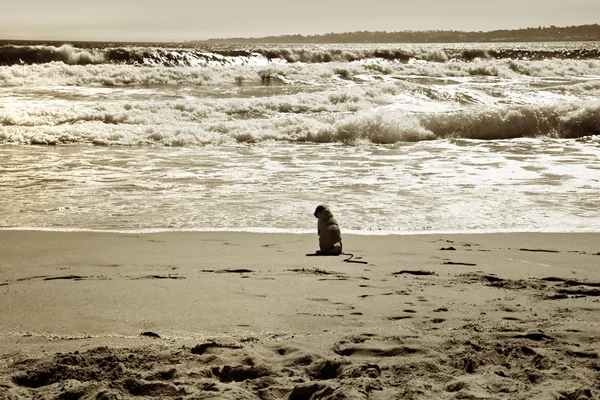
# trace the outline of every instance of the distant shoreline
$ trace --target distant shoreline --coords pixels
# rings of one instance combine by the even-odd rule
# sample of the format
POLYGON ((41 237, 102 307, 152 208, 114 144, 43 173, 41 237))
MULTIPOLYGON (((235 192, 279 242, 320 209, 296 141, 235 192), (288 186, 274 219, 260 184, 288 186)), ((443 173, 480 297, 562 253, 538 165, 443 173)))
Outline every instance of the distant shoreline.
POLYGON ((600 25, 596 24, 564 27, 555 26, 506 30, 497 30, 485 32, 440 30, 387 32, 383 31, 361 31, 338 33, 330 33, 319 35, 289 35, 269 36, 257 38, 212 38, 205 41, 199 41, 193 43, 251 43, 292 44, 309 43, 313 44, 352 43, 475 43, 532 42, 590 41, 600 41, 600 25))
POLYGON ((397 31, 393 32, 379 31, 362 31, 305 35, 301 34, 253 37, 211 38, 204 40, 191 40, 179 42, 167 41, 139 41, 90 40, 24 39, 0 39, 0 46, 7 45, 52 45, 73 44, 98 47, 132 45, 136 46, 169 45, 175 47, 184 47, 192 45, 238 44, 288 45, 299 44, 427 44, 474 43, 509 43, 532 42, 591 42, 600 41, 600 24, 589 24, 576 26, 560 27, 556 26, 505 30, 481 31, 463 31, 441 30, 415 31, 397 31))

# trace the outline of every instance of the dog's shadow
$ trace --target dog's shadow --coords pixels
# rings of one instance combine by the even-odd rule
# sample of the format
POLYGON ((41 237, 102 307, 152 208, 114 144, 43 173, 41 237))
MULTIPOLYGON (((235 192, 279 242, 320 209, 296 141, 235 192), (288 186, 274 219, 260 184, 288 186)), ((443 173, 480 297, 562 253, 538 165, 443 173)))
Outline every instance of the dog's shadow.
MULTIPOLYGON (((322 253, 319 251, 314 252, 316 253, 309 253, 305 255, 308 256, 340 256, 338 255, 350 256, 342 261, 349 263, 365 264, 369 263, 365 261, 353 260, 354 255, 349 253, 333 254, 328 254, 322 253)), ((363 257, 358 257, 361 258, 363 257)))
POLYGON ((341 254, 328 254, 322 253, 319 251, 314 252, 316 253, 309 253, 305 255, 308 256, 338 256, 341 254))

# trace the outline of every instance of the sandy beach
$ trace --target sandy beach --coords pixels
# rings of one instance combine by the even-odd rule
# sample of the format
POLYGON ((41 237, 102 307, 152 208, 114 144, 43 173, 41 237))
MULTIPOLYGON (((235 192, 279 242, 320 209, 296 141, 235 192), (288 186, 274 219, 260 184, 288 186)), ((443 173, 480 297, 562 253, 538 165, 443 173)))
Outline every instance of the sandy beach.
POLYGON ((145 234, 72 232, 0 231, 0 399, 124 399, 128 398, 237 399, 591 399, 600 396, 600 234, 557 233, 437 234, 406 236, 344 236, 344 250, 365 263, 344 263, 344 257, 308 257, 318 248, 317 235, 182 232, 145 234))

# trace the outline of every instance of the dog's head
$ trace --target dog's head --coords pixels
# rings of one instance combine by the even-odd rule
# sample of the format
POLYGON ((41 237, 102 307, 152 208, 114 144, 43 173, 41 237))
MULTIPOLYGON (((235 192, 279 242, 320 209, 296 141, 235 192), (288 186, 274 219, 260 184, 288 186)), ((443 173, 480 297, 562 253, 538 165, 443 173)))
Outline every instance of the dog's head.
POLYGON ((318 205, 314 213, 315 218, 319 218, 320 215, 324 213, 327 213, 328 215, 332 215, 332 214, 329 208, 325 205, 318 205))

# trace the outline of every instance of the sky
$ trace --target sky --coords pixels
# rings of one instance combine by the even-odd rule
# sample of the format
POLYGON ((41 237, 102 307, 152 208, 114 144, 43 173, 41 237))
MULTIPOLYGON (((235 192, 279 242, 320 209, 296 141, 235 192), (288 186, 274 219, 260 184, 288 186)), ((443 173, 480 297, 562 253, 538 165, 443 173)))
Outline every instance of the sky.
POLYGON ((564 26, 600 23, 600 0, 346 0, 257 0, 251 1, 235 0, 162 0, 0 0, 0 39, 119 41, 182 41, 232 37, 255 37, 288 34, 320 34, 332 32, 367 31, 444 30, 484 31, 544 26, 564 26))

